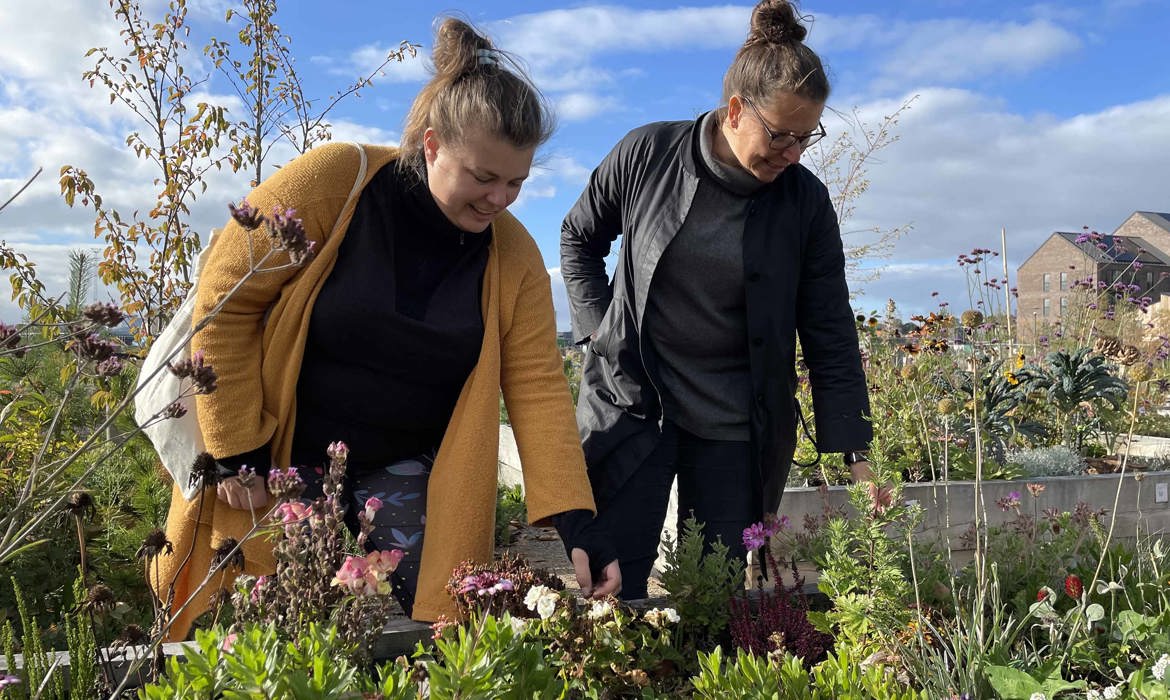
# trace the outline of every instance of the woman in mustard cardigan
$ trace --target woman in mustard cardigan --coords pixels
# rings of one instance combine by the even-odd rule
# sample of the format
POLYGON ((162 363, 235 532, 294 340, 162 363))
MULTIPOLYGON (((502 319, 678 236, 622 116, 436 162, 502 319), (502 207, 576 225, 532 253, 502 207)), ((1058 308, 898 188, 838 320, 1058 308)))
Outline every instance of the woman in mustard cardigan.
MULTIPOLYGON (((166 530, 175 554, 162 557, 154 584, 162 599, 174 585, 172 638, 184 638, 211 592, 199 589, 217 547, 228 538, 241 539, 269 506, 262 478, 246 489, 235 474, 245 465, 262 475, 272 466, 296 466, 313 496, 319 493, 327 445, 343 440, 350 448, 346 484, 351 511, 378 493, 387 505, 378 511, 369 546, 406 552, 392 583, 398 600, 415 620, 430 621, 456 611, 444 588, 453 568, 465 560, 491 561, 497 477, 499 392, 503 393, 524 469, 528 514, 533 523, 557 525, 585 595, 604 596, 620 590, 620 571, 607 539, 593 527, 594 506, 559 351, 548 275, 535 242, 506 208, 515 200, 530 169, 535 149, 549 137, 552 123, 539 93, 491 42, 460 20, 446 19, 438 29, 433 56, 435 76, 419 93, 407 118, 400 148, 330 144, 297 158, 258 186, 246 199, 259 212, 294 209, 317 253, 304 268, 255 274, 191 342, 218 374, 218 389, 197 399, 203 440, 225 478, 201 508, 175 488, 166 530), (358 198, 348 196, 365 160, 368 164, 358 198)), ((201 275, 194 316, 197 324, 245 276, 269 243, 233 221, 226 226, 201 275)), ((274 570, 270 545, 259 537, 244 541, 245 571, 259 575, 274 570)))

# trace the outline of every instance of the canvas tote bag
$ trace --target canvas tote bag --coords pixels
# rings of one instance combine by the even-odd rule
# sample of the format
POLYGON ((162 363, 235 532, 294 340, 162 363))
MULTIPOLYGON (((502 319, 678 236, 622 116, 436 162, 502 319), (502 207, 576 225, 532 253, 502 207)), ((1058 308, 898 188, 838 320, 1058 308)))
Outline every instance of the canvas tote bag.
MULTIPOLYGON (((186 499, 192 500, 198 493, 202 485, 190 483, 195 459, 205 448, 199 425, 195 396, 184 396, 187 381, 179 378, 167 368, 167 364, 189 357, 193 314, 199 277, 219 234, 219 230, 212 230, 208 243, 199 253, 192 270, 192 287, 176 313, 155 340, 141 365, 134 403, 134 417, 152 443, 164 467, 170 474, 186 499), (178 418, 160 418, 173 403, 177 403, 187 411, 178 418)), ((355 181, 343 210, 361 191, 367 168, 367 154, 360 144, 351 143, 360 152, 360 164, 355 181)))

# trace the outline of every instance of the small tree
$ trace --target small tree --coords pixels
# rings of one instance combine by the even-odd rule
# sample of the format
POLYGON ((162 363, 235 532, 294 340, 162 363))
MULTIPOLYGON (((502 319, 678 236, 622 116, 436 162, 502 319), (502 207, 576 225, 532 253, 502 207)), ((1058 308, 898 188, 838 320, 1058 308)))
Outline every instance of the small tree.
POLYGON ((157 166, 156 199, 143 217, 137 209, 128 220, 116 209, 105 206, 97 187, 84 170, 68 164, 60 170, 60 189, 70 207, 80 195, 82 204, 93 206, 95 213, 95 235, 107 244, 97 270, 102 281, 118 288, 124 310, 133 317, 132 329, 140 339, 158 333, 190 289, 190 263, 201 246, 199 234, 186 223, 190 206, 207 187, 206 174, 231 162, 218 148, 222 138, 232 130, 223 108, 202 101, 191 106, 189 96, 206 78, 192 79, 184 66, 187 48, 186 0, 173 0, 160 22, 151 22, 143 17, 139 4, 130 0, 108 0, 121 29, 125 51, 101 47, 90 49, 86 56, 96 56, 95 67, 82 75, 92 86, 98 82, 108 89, 111 103, 120 103, 146 126, 127 135, 126 144, 138 155, 157 166))
POLYGON ((852 278, 862 282, 875 280, 877 272, 860 273, 859 266, 861 259, 889 257, 897 240, 912 227, 908 223, 887 229, 879 226, 851 230, 845 225, 853 218, 856 202, 868 189, 870 183, 867 173, 868 165, 877 153, 896 142, 899 138, 894 132, 901 114, 909 108, 917 96, 905 101, 892 113, 883 117, 876 127, 866 125, 855 109, 849 114, 838 114, 853 126, 842 132, 829 144, 813 148, 805 154, 805 162, 828 187, 843 236, 871 235, 877 240, 845 246, 847 266, 852 278))
POLYGON ((271 149, 282 140, 287 142, 299 153, 304 153, 321 141, 328 141, 331 136, 327 115, 343 99, 372 84, 375 75, 383 75, 387 65, 416 54, 417 46, 403 40, 397 50, 391 50, 379 66, 332 96, 320 107, 321 100, 309 99, 304 95, 301 79, 295 71, 290 36, 283 34, 274 20, 277 10, 276 0, 244 0, 242 11, 228 10, 226 18, 227 23, 241 17, 244 23, 237 33, 238 45, 248 52, 246 64, 233 58, 231 43, 212 38, 204 50, 246 106, 247 113, 234 121, 239 141, 232 150, 237 166, 252 171, 252 187, 263 179, 263 164, 271 149))

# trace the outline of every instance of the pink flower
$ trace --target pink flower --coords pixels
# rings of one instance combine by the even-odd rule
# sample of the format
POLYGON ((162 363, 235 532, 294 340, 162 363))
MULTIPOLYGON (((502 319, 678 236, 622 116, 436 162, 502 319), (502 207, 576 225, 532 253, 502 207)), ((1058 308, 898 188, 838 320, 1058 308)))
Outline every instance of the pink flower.
POLYGON ((366 577, 370 572, 367 560, 363 557, 347 556, 343 564, 338 570, 331 582, 334 585, 340 585, 356 595, 362 595, 367 592, 368 584, 366 577))
POLYGON ((232 633, 224 637, 220 648, 222 651, 229 652, 232 648, 238 637, 237 633, 232 633))
POLYGON ((397 550, 371 551, 365 558, 370 569, 380 576, 384 576, 396 570, 404 555, 403 551, 397 550))
POLYGON ((343 461, 346 460, 348 453, 348 447, 342 440, 329 444, 326 451, 327 455, 330 459, 343 461))
POLYGON ((756 550, 766 545, 767 537, 771 534, 766 526, 762 523, 755 523, 743 530, 743 543, 745 548, 749 550, 756 550))
POLYGON ((297 532, 307 520, 311 524, 315 524, 311 507, 300 501, 285 501, 277 506, 276 513, 285 527, 285 535, 290 538, 295 536, 297 532))
POLYGON ((382 508, 384 504, 378 497, 371 497, 365 502, 364 511, 366 521, 372 523, 376 512, 382 508))
POLYGON ((269 577, 265 575, 262 575, 257 578, 250 595, 251 600, 254 602, 259 602, 261 590, 269 582, 269 577))

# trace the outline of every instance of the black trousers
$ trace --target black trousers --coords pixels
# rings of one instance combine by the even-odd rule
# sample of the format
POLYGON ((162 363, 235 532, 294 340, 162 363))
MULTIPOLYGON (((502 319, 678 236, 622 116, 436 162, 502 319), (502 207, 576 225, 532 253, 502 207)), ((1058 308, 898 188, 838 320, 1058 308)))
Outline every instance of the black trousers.
POLYGON ((638 469, 620 488, 608 493, 594 493, 599 512, 598 521, 608 532, 617 550, 622 574, 622 599, 630 600, 647 598, 647 582, 656 558, 673 480, 678 477, 678 534, 682 536, 682 523, 692 515, 704 525, 703 532, 706 544, 719 540, 729 548, 729 556, 744 558, 746 554, 742 539, 743 530, 759 519, 759 483, 751 464, 749 442, 708 440, 692 434, 666 420, 659 444, 638 469))

